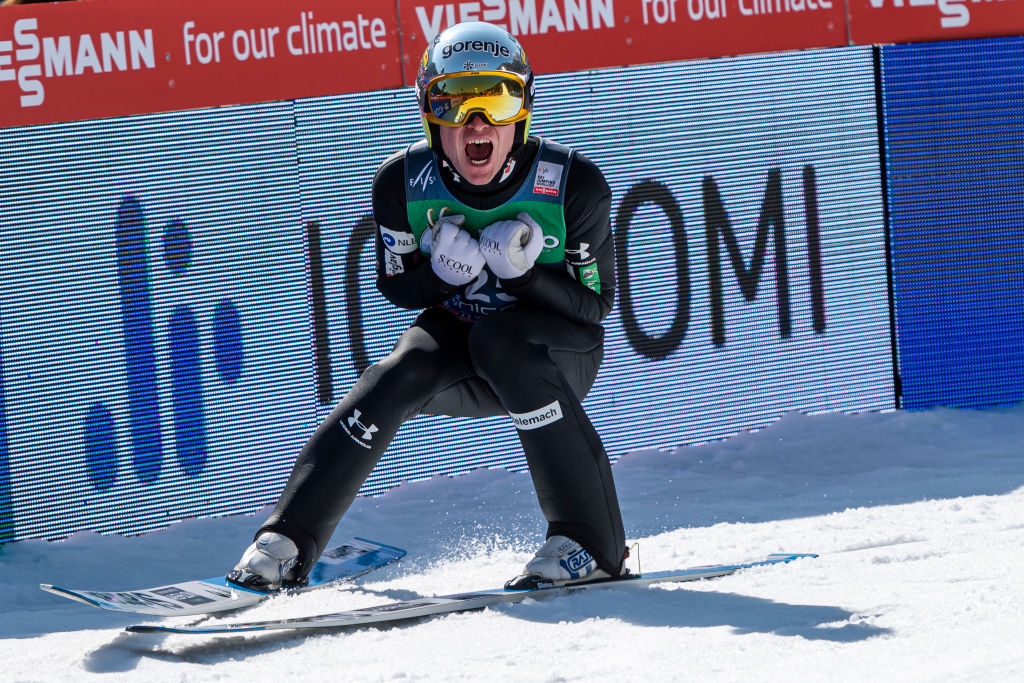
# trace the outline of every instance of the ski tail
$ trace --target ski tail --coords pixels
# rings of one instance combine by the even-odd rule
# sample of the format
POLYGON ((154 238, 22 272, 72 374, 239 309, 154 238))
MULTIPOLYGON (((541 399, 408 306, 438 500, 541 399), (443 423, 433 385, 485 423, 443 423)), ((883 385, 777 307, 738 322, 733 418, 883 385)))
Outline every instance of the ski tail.
POLYGON ((235 610, 254 605, 279 592, 303 592, 339 582, 352 580, 402 558, 407 553, 399 548, 362 538, 354 538, 346 543, 327 550, 311 571, 308 583, 300 587, 268 592, 247 589, 220 577, 188 581, 151 588, 125 591, 102 591, 74 589, 48 584, 40 584, 41 589, 52 594, 103 609, 125 613, 159 616, 187 616, 235 610))

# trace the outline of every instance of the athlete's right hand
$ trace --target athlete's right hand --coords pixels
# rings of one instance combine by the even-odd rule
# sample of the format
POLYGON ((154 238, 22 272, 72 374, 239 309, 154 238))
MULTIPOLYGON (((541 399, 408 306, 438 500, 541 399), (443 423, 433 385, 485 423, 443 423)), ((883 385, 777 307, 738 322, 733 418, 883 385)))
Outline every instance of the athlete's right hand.
POLYGON ((433 253, 434 247, 439 239, 442 225, 446 223, 451 223, 460 228, 464 224, 465 216, 460 214, 446 215, 444 213, 445 209, 442 210, 441 216, 436 220, 432 220, 428 211, 428 216, 429 226, 424 230, 419 239, 419 248, 422 254, 429 256, 433 253))
POLYGON ((432 269, 442 280, 451 285, 463 286, 476 279, 487 262, 480 250, 478 241, 451 221, 440 221, 433 228, 430 240, 432 269))

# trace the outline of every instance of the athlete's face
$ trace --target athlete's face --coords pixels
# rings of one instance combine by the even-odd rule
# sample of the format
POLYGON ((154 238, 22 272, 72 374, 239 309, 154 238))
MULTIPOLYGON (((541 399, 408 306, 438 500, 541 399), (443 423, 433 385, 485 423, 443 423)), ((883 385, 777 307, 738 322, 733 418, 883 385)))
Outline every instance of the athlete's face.
POLYGON ((465 125, 456 127, 440 126, 440 138, 443 151, 454 166, 457 173, 467 181, 475 185, 485 185, 497 174, 512 148, 514 140, 516 126, 513 124, 498 126, 493 125, 481 115, 473 115, 465 125))

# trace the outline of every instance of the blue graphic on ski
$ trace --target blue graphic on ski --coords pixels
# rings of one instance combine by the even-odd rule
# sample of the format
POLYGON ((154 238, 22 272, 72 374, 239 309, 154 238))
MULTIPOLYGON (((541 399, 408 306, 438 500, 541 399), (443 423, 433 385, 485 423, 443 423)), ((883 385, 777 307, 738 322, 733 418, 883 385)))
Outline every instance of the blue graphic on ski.
POLYGON ((722 577, 744 569, 788 562, 801 558, 818 557, 813 554, 771 554, 766 560, 739 564, 702 566, 681 570, 653 572, 610 580, 574 585, 524 590, 495 589, 388 603, 368 608, 297 618, 264 621, 174 626, 154 625, 135 625, 127 627, 126 631, 195 634, 224 634, 291 629, 331 629, 405 620, 446 613, 469 611, 500 604, 518 603, 528 599, 537 599, 606 588, 647 585, 668 582, 683 582, 722 577))
MULTIPOLYGON (((194 580, 146 589, 127 591, 101 591, 70 589, 42 583, 40 589, 56 595, 104 609, 118 612, 159 616, 182 616, 204 614, 237 609, 254 605, 279 592, 262 592, 245 589, 228 582, 222 577, 201 580, 194 580)), ((360 538, 354 539, 324 552, 309 574, 309 583, 300 587, 281 589, 288 593, 309 591, 334 583, 353 579, 401 558, 406 554, 405 550, 360 538)))

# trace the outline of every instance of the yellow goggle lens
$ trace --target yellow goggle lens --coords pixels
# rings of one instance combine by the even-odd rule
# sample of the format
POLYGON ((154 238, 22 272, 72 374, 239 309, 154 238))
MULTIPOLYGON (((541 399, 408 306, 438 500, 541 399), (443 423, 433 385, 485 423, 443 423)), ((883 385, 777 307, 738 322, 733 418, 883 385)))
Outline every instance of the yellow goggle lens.
POLYGON ((482 113, 492 124, 503 125, 523 119, 528 113, 524 108, 525 99, 523 83, 504 74, 481 73, 440 78, 430 84, 427 95, 429 109, 425 117, 433 123, 449 126, 459 126, 465 123, 473 113, 482 113))

